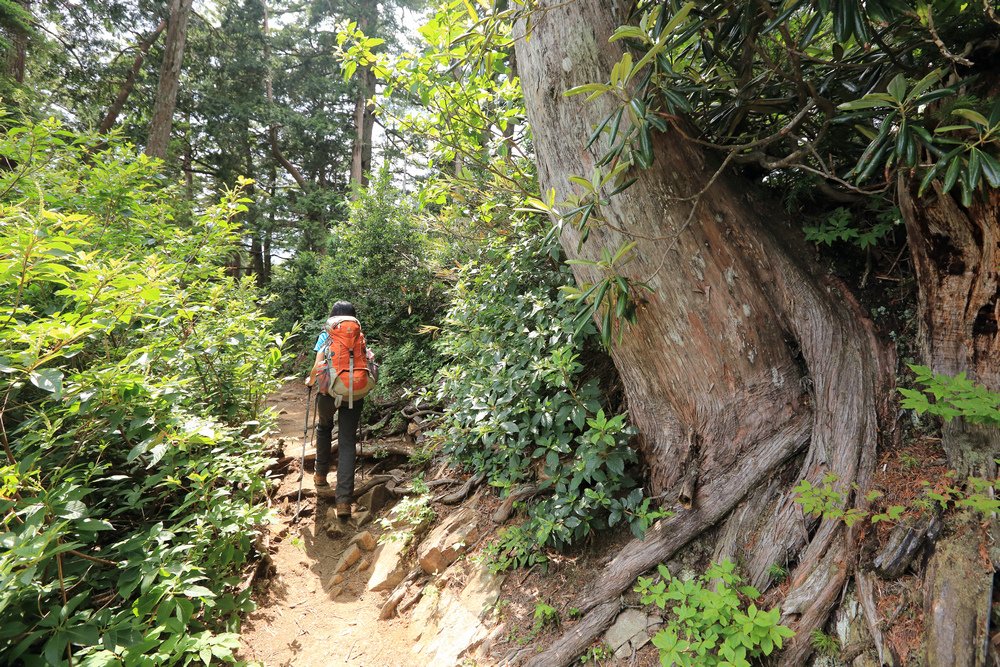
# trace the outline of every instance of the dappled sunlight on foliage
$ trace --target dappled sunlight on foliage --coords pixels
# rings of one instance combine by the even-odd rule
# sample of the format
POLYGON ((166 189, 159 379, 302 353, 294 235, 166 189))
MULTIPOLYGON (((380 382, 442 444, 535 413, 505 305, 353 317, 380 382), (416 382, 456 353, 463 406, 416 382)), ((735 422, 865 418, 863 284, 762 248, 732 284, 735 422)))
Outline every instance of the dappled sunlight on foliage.
POLYGON ((625 522, 640 536, 659 513, 652 510, 633 474, 638 455, 627 443, 635 431, 627 425, 624 414, 608 414, 596 380, 585 373, 584 356, 593 352, 597 331, 589 320, 579 327, 577 316, 579 307, 558 289, 572 279, 567 269, 558 265, 558 253, 529 223, 520 223, 511 234, 488 243, 478 258, 460 267, 437 347, 450 360, 442 372, 441 399, 449 401, 443 425, 437 433, 444 451, 463 464, 488 474, 489 482, 506 494, 525 482, 538 482, 546 498, 530 506, 528 523, 510 531, 492 557, 500 569, 537 563, 536 551, 545 546, 564 547, 589 535, 595 530, 625 522))
POLYGON ((159 163, 138 155, 129 146, 73 135, 52 121, 7 132, 0 149, 16 167, 0 175, 0 319, 0 381, 4 484, 0 504, 4 533, 0 565, 0 651, 8 660, 57 664, 66 656, 81 664, 164 664, 199 657, 232 662, 238 612, 250 608, 249 596, 236 588, 251 550, 252 530, 266 519, 263 439, 269 419, 262 400, 275 387, 284 341, 270 333, 270 321, 258 314, 254 285, 225 277, 220 263, 232 250, 246 200, 238 187, 204 209, 179 204, 175 193, 158 179, 159 163))

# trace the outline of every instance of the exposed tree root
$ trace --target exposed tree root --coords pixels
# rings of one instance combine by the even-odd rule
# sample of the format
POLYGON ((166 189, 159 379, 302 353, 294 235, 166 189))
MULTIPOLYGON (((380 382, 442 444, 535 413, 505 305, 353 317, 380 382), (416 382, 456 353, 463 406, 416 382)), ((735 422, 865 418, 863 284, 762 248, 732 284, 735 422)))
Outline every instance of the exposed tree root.
POLYGON ((434 498, 434 502, 440 502, 444 504, 457 504, 466 498, 472 490, 479 486, 485 479, 485 473, 480 473, 471 477, 458 489, 454 491, 442 494, 434 498))
POLYGON ((588 614, 563 635, 545 652, 533 656, 525 663, 525 667, 560 667, 574 663, 579 655, 583 653, 596 637, 609 628, 621 609, 620 599, 616 599, 605 602, 592 609, 588 614))
POLYGON ((510 517, 513 512, 514 504, 519 501, 527 499, 539 493, 541 489, 539 485, 535 484, 527 484, 519 487, 508 496, 495 511, 491 518, 493 522, 499 524, 505 523, 510 517))

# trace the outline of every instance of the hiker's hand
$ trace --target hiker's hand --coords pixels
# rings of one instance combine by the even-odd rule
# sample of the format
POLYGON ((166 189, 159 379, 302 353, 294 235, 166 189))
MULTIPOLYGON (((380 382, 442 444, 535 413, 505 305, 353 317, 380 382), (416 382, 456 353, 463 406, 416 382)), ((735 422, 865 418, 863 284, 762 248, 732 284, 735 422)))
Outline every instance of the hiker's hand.
POLYGON ((305 383, 304 381, 305 386, 310 387, 312 386, 314 382, 314 377, 310 376, 306 378, 305 383))

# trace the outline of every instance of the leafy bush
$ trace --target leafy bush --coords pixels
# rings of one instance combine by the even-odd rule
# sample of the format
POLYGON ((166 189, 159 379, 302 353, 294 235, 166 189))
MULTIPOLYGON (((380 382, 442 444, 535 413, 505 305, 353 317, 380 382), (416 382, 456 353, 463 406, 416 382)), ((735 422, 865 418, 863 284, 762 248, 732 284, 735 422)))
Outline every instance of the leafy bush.
POLYGON ((238 239, 238 217, 246 201, 238 190, 225 193, 220 202, 196 211, 159 182, 158 164, 113 141, 74 136, 52 121, 34 126, 13 128, 0 141, 0 150, 14 167, 0 174, 0 354, 0 436, 4 458, 0 496, 0 662, 24 664, 148 665, 235 660, 237 613, 251 608, 248 593, 237 588, 251 549, 252 531, 266 519, 263 441, 268 419, 262 398, 276 386, 275 371, 283 361, 282 340, 269 333, 271 322, 257 312, 253 284, 226 279, 219 265, 238 239))
POLYGON ((751 667, 749 660, 769 655, 782 647, 784 639, 795 635, 792 630, 779 624, 780 610, 776 607, 769 611, 758 609, 753 601, 761 596, 752 586, 743 586, 734 564, 727 560, 710 566, 704 574, 687 581, 673 577, 665 566, 659 565, 660 581, 640 576, 635 590, 640 593, 643 604, 654 604, 661 609, 671 608, 664 627, 653 637, 652 642, 659 650, 661 665, 740 667, 751 667))
POLYGON ((508 493, 518 484, 536 479, 549 496, 530 507, 528 524, 506 532, 502 551, 494 549, 499 562, 515 565, 539 561, 531 554, 541 546, 563 547, 601 529, 625 520, 639 536, 659 513, 653 512, 628 468, 637 462, 636 452, 627 444, 634 431, 626 423, 624 414, 607 415, 596 378, 588 378, 581 358, 597 338, 593 323, 576 324, 579 306, 558 289, 572 280, 568 270, 553 260, 554 246, 540 237, 536 230, 523 224, 508 235, 486 243, 479 258, 460 267, 451 296, 451 306, 443 322, 437 349, 450 361, 442 371, 441 399, 449 402, 441 428, 433 435, 454 459, 476 471, 487 473, 490 483, 508 493))
POLYGON ((346 298, 356 306, 369 343, 379 358, 382 376, 373 398, 387 396, 405 385, 417 386, 432 379, 439 363, 426 336, 417 335, 421 327, 432 322, 440 304, 440 289, 432 269, 433 263, 430 242, 418 227, 415 213, 401 192, 392 186, 389 173, 384 171, 351 203, 349 220, 331 232, 325 256, 304 253, 276 271, 271 289, 275 296, 267 308, 281 327, 290 328, 293 321, 302 320, 309 349, 335 301, 346 298))

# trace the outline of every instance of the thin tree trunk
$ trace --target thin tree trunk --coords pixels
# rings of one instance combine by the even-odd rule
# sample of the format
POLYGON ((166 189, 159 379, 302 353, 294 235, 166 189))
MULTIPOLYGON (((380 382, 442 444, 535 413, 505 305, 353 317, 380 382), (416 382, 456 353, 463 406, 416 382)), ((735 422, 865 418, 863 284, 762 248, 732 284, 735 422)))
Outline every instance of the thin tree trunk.
MULTIPOLYGON (((287 159, 281 150, 278 131, 279 127, 277 122, 272 120, 268 129, 269 142, 272 155, 284 168, 303 192, 309 192, 309 183, 298 168, 287 159)), ((271 54, 269 36, 269 16, 266 1, 263 5, 263 28, 265 71, 265 88, 266 98, 271 114, 274 114, 274 103, 273 84, 271 66, 271 54)))
POLYGON ((140 42, 131 68, 116 96, 98 127, 98 132, 104 134, 108 132, 115 126, 119 115, 134 88, 135 83, 146 55, 161 33, 166 29, 167 21, 163 20, 158 25, 153 32, 140 42))
POLYGON ((358 91, 356 95, 354 116, 355 130, 355 135, 352 147, 352 162, 350 182, 364 188, 368 186, 372 157, 372 139, 374 123, 374 108, 369 99, 374 93, 376 82, 375 76, 370 67, 359 67, 357 73, 358 91))
MULTIPOLYGON (((629 398, 629 414, 641 432, 640 445, 650 469, 651 492, 674 499, 691 467, 680 463, 695 458, 698 482, 690 511, 679 506, 642 540, 628 544, 573 604, 587 613, 603 613, 606 603, 631 586, 637 577, 731 514, 759 486, 770 490, 752 504, 767 514, 745 525, 779 524, 778 541, 765 544, 747 531, 738 536, 749 555, 763 571, 780 557, 796 563, 783 609, 784 618, 798 633, 781 657, 782 665, 801 665, 812 650, 808 633, 824 623, 854 562, 854 534, 839 521, 823 520, 811 537, 796 530, 787 508, 793 483, 802 477, 815 482, 832 472, 850 507, 861 505, 873 471, 881 417, 888 412, 893 365, 888 352, 878 344, 862 310, 842 285, 816 275, 798 260, 809 255, 798 244, 796 230, 768 203, 753 196, 750 187, 724 174, 712 182, 716 167, 699 148, 673 133, 654 137, 656 163, 648 171, 631 170, 637 182, 602 208, 585 244, 580 229, 565 223, 560 241, 569 256, 594 260, 632 240, 637 242, 625 275, 654 289, 640 304, 637 323, 611 351, 629 398), (694 211, 682 199, 707 188, 694 211), (791 483, 765 486, 779 475, 791 483), (690 442, 699 442, 697 454, 689 451, 690 442), (863 492, 851 494, 854 482, 863 492)), ((518 64, 537 152, 541 190, 555 189, 560 201, 574 194, 567 177, 577 174, 589 179, 601 153, 601 142, 584 149, 591 130, 615 109, 610 95, 590 104, 562 94, 573 85, 605 80, 623 51, 607 40, 624 18, 599 0, 545 0, 532 18, 531 39, 515 39, 518 64)), ((585 648, 593 638, 577 632, 533 659, 529 665, 569 665, 566 655, 585 648)), ((575 264, 574 272, 579 283, 596 283, 605 276, 597 268, 575 264)), ((892 420, 882 425, 890 433, 892 420)))
MULTIPOLYGON (((370 66, 362 66, 357 69, 355 78, 358 87, 355 95, 354 126, 355 131, 352 148, 352 157, 350 177, 350 183, 361 188, 367 187, 369 174, 371 169, 372 149, 372 136, 374 124, 374 108, 370 101, 375 92, 376 78, 370 66)), ((363 7, 357 25, 361 31, 366 31, 371 23, 363 7)))
POLYGON ((194 202, 194 187, 193 160, 193 148, 191 140, 191 119, 189 113, 187 119, 183 159, 183 165, 185 185, 185 193, 188 201, 194 202))
POLYGON ((187 26, 193 0, 171 0, 164 55, 149 133, 146 154, 153 157, 166 158, 179 84, 186 38, 187 26))

